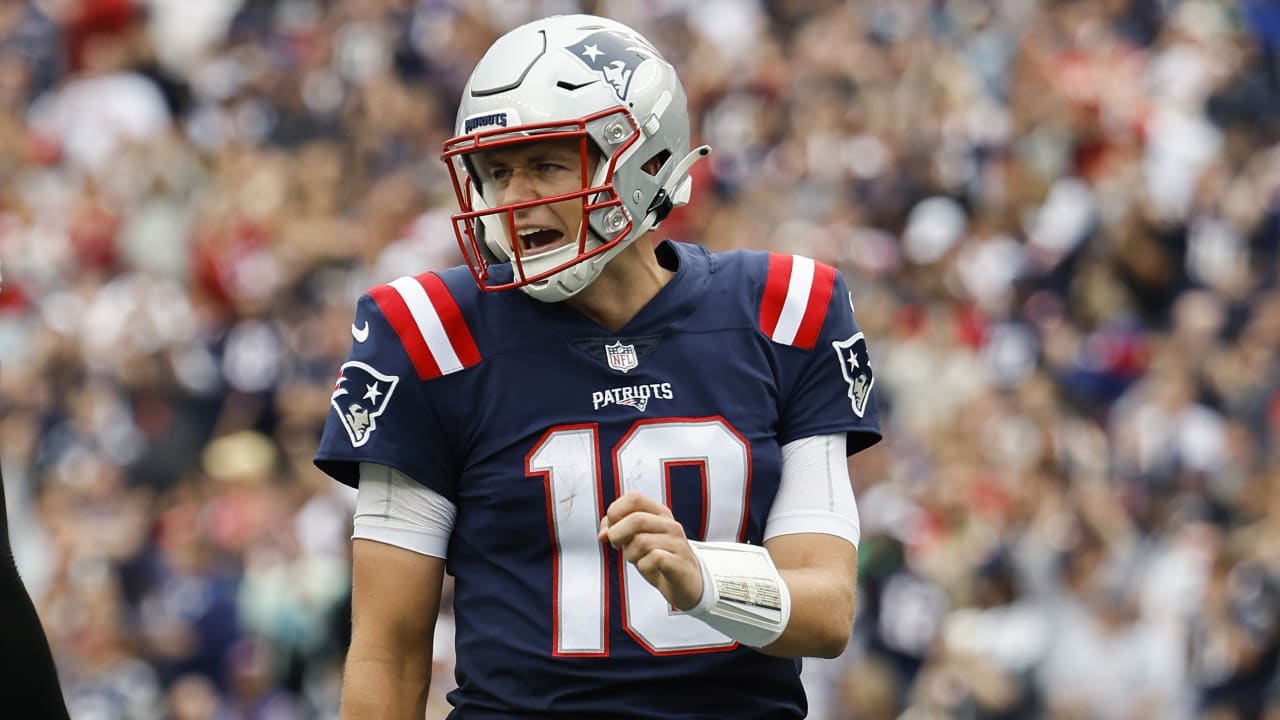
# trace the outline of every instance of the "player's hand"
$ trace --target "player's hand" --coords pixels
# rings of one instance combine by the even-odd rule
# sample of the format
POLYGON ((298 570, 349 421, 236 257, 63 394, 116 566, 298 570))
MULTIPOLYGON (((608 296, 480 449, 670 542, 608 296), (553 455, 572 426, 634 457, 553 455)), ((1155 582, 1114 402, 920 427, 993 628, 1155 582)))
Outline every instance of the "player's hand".
POLYGON ((638 492, 629 492, 612 502, 600 524, 599 539, 622 551, 623 557, 634 564, 644 578, 658 590, 670 604, 681 610, 689 610, 701 600, 703 585, 701 566, 690 545, 681 524, 675 520, 668 507, 638 492))

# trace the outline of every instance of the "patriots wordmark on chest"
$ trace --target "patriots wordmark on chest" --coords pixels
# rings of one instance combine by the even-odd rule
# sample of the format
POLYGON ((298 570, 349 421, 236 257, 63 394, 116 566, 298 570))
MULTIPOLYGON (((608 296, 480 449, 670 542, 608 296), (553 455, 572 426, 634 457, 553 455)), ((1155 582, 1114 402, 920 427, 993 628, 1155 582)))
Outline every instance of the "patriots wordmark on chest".
POLYGON ((671 382, 661 382, 617 387, 593 392, 591 396, 593 410, 597 411, 604 407, 612 405, 625 405, 633 408, 640 412, 644 412, 648 406, 651 400, 671 400, 675 397, 671 382))

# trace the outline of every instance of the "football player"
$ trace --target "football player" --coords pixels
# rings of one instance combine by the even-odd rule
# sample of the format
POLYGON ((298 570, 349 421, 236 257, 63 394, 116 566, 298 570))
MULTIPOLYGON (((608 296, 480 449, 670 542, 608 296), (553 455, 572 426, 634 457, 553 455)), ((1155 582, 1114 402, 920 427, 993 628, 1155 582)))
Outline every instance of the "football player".
POLYGON ((477 64, 463 92, 454 137, 443 146, 460 207, 452 220, 467 265, 400 278, 366 293, 356 306, 351 350, 335 385, 316 464, 339 481, 359 487, 354 534, 353 636, 343 682, 342 718, 422 718, 426 702, 443 574, 453 576, 457 689, 448 696, 455 717, 798 718, 807 713, 798 657, 839 655, 849 639, 854 611, 859 524, 846 458, 879 440, 872 367, 840 272, 806 257, 759 252, 710 253, 695 245, 657 240, 653 230, 691 195, 690 166, 711 149, 691 146, 687 98, 673 67, 638 33, 609 19, 575 14, 538 20, 500 37, 477 64))

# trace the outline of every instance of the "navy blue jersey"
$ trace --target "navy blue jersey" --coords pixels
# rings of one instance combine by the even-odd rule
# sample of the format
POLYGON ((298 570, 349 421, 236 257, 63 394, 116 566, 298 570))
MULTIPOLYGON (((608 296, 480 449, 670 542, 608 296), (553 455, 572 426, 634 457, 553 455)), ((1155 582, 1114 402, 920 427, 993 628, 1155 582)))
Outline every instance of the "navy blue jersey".
POLYGON ((339 481, 355 485, 360 461, 390 465, 454 502, 458 511, 445 562, 455 581, 457 688, 450 696, 457 719, 514 716, 669 718, 801 718, 807 710, 796 660, 772 658, 738 645, 696 619, 674 613, 657 590, 596 535, 605 507, 622 493, 636 489, 669 505, 691 539, 760 543, 779 482, 782 444, 814 435, 848 431, 850 454, 879 439, 871 366, 844 282, 834 268, 796 256, 743 251, 713 255, 696 246, 666 242, 658 254, 676 273, 652 301, 618 333, 600 327, 564 303, 540 303, 519 292, 481 293, 465 267, 400 279, 362 296, 356 311, 353 348, 337 382, 316 464, 339 481))

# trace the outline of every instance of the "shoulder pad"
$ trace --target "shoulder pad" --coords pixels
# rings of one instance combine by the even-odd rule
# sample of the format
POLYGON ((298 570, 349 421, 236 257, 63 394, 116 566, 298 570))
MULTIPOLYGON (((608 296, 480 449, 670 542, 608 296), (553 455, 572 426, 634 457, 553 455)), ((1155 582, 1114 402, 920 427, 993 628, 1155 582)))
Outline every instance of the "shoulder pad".
POLYGON ((803 256, 770 252, 768 256, 768 268, 759 313, 760 331, 777 343, 811 350, 817 341, 828 307, 837 275, 835 268, 803 256))
POLYGON ((429 272, 414 276, 404 276, 384 285, 376 286, 368 292, 390 324, 411 360, 419 378, 425 380, 461 371, 480 363, 481 355, 457 301, 445 283, 437 274, 429 272))

